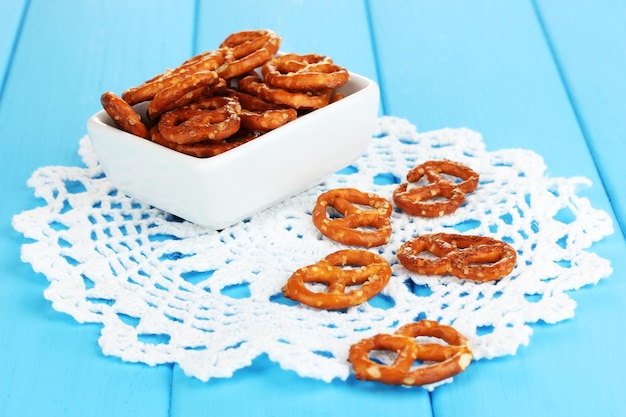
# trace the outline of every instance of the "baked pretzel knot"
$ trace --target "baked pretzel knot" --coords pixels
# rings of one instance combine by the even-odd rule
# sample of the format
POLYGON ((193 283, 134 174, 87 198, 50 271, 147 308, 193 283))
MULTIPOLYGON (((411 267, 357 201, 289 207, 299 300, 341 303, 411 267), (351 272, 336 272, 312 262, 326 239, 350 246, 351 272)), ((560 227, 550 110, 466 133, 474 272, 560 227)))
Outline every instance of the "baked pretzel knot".
POLYGON ((315 54, 309 54, 301 55, 292 53, 275 57, 263 65, 261 71, 266 82, 271 86, 276 87, 299 91, 318 90, 324 88, 337 88, 347 83, 350 75, 346 69, 333 63, 332 59, 326 56, 315 54))
POLYGON ((417 166, 408 172, 407 177, 408 182, 400 184, 393 193, 393 198, 396 206, 407 214, 424 217, 437 217, 452 213, 464 202, 466 194, 475 190, 478 186, 479 176, 475 171, 461 164, 447 160, 441 161, 429 161, 417 166), (414 183, 415 187, 409 188, 409 183, 414 183))
POLYGON ((412 271, 426 275, 438 275, 451 274, 462 279, 484 282, 496 280, 508 275, 515 267, 517 256, 516 251, 507 243, 490 237, 458 234, 437 233, 419 236, 405 242, 397 251, 397 258, 403 266, 412 271))
POLYGON ((370 338, 362 340, 351 346, 348 359, 352 365, 356 378, 364 380, 371 380, 393 385, 417 386, 435 383, 458 374, 465 370, 470 364, 472 360, 472 353, 468 339, 452 327, 443 325, 431 320, 422 320, 402 326, 392 334, 378 334, 370 338), (396 352, 395 360, 390 364, 382 364, 378 361, 373 360, 370 355, 374 351, 387 351, 396 352), (439 338, 447 344, 433 343, 420 343, 415 339, 422 336, 439 338), (415 366, 416 361, 425 363, 415 366))
POLYGON ((379 255, 365 250, 350 250, 346 249, 331 253, 317 263, 299 269, 293 273, 282 290, 285 297, 315 308, 333 310, 349 308, 363 303, 375 296, 388 284, 391 276, 391 268, 388 262, 379 255), (327 287, 327 291, 316 292, 308 286, 318 283, 327 287))
POLYGON ((124 131, 143 138, 149 138, 149 133, 148 129, 132 106, 114 93, 109 91, 102 94, 101 97, 101 103, 104 109, 118 127, 119 128, 124 131))
POLYGON ((362 192, 353 188, 343 188, 326 191, 318 197, 312 213, 312 221, 322 234, 331 239, 347 245, 370 247, 383 245, 388 242, 392 231, 390 221, 392 206, 389 201, 375 194, 362 192))
POLYGON ((230 79, 244 74, 262 65, 271 59, 277 53, 282 39, 274 32, 270 30, 246 30, 229 35, 220 45, 220 49, 224 55, 224 63, 217 70, 219 76, 226 79, 230 79))

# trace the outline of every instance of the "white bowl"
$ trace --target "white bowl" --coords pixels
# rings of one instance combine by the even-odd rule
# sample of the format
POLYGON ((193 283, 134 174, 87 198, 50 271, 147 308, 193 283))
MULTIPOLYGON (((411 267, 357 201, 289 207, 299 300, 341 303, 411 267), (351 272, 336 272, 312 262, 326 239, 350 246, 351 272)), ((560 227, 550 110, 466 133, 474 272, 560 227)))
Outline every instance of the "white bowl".
MULTIPOLYGON (((218 230, 236 223, 260 211, 323 181, 326 176, 348 165, 363 154, 371 138, 378 113, 379 89, 375 82, 352 72, 349 82, 339 89, 345 98, 301 117, 252 141, 214 157, 200 158, 189 156, 127 133, 116 128, 111 118, 102 110, 87 121, 87 130, 94 149, 106 175, 120 191, 136 199, 192 222, 218 230)), ((143 103, 136 108, 142 114, 147 104, 143 103)))

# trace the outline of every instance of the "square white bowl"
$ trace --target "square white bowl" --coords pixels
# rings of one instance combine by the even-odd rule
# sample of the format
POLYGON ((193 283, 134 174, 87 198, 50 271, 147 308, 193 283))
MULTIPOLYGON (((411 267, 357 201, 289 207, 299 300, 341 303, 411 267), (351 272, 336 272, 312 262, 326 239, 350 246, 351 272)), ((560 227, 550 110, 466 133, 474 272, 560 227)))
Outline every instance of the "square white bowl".
MULTIPOLYGON (((351 72, 349 82, 338 90, 345 95, 343 99, 302 116, 291 122, 254 140, 214 157, 199 158, 183 154, 118 129, 106 112, 101 111, 90 117, 87 123, 88 134, 105 174, 120 191, 138 200, 197 224, 218 230, 231 225, 323 181, 325 177, 347 166, 363 154, 370 141, 378 114, 379 89, 375 81, 351 72)), ((139 114, 145 113, 146 102, 136 106, 139 114)))

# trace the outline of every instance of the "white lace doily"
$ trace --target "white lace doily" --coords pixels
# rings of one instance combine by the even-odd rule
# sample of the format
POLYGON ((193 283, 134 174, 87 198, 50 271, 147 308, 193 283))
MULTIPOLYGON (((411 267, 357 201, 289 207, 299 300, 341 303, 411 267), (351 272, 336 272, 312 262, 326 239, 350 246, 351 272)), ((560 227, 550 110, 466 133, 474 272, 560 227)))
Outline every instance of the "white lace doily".
POLYGON ((86 136, 80 142, 80 153, 87 167, 43 167, 34 172, 28 183, 47 204, 14 216, 13 227, 31 240, 22 247, 22 258, 51 282, 44 294, 56 310, 72 315, 78 322, 97 322, 103 325, 99 344, 105 354, 148 364, 177 363, 189 375, 205 380, 216 377, 229 377, 261 354, 304 377, 324 380, 345 379, 352 373, 347 358, 349 345, 379 332, 391 332, 400 325, 423 317, 453 325, 471 340, 475 359, 514 354, 519 346, 528 344, 532 330, 528 323, 554 323, 574 316, 575 303, 566 293, 610 275, 611 263, 588 250, 593 243, 614 232, 609 215, 576 194, 578 187, 591 185, 586 178, 548 178, 542 158, 529 150, 515 149, 486 152, 480 135, 467 129, 449 129, 420 133, 406 120, 386 116, 377 121, 377 130, 365 155, 353 165, 327 178, 326 182, 222 231, 210 231, 143 204, 118 192, 104 176, 86 136), (345 247, 322 236, 313 225, 310 214, 317 196, 324 190, 350 186, 391 199, 392 191, 410 168, 427 160, 445 158, 463 163, 481 174, 479 187, 454 214, 434 219, 413 218, 398 211, 392 217, 393 233, 389 244, 375 249, 391 263, 394 274, 389 285, 369 303, 340 312, 319 311, 284 299, 280 290, 293 271, 345 247), (511 275, 499 281, 479 284, 448 277, 419 276, 399 265, 394 253, 404 241, 418 234, 443 231, 487 235, 508 241, 518 252, 518 264, 511 275))

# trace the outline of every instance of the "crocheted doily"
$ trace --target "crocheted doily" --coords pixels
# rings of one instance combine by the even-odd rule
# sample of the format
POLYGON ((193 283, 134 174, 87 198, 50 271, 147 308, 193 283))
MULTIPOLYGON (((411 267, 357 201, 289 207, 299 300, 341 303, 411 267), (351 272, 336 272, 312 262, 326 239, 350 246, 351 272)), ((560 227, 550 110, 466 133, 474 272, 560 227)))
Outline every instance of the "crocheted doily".
POLYGON ((117 356, 124 360, 149 364, 176 363, 189 375, 205 380, 216 377, 229 377, 263 353, 286 369, 296 371, 300 376, 325 380, 347 379, 352 371, 347 359, 349 345, 377 333, 390 333, 401 325, 424 317, 452 325, 470 339, 475 360, 515 354, 519 346, 529 344, 532 322, 555 323, 574 316, 575 304, 567 292, 598 281, 612 272, 609 261, 588 250, 592 244, 613 232, 610 216, 576 194, 578 187, 591 185, 586 178, 548 178, 542 158, 529 150, 511 149, 487 152, 480 134, 466 129, 449 129, 420 133, 405 119, 381 117, 367 152, 354 164, 328 177, 325 182, 222 231, 207 230, 141 203, 117 191, 103 173, 87 137, 81 139, 79 151, 87 167, 43 167, 35 171, 28 183, 47 204, 14 216, 13 227, 30 240, 22 246, 22 259, 50 280, 45 295, 56 310, 67 313, 80 323, 95 322, 103 325, 99 342, 104 354, 117 356), (479 187, 454 214, 432 219, 414 218, 396 210, 392 216, 393 231, 389 244, 374 249, 392 264, 393 276, 388 286, 370 302, 342 311, 320 311, 286 300, 280 290, 295 269, 308 265, 345 246, 322 237, 311 221, 311 211, 318 195, 329 188, 352 187, 391 199, 392 191, 411 168, 424 161, 446 158, 465 164, 481 174, 479 187), (518 262, 512 274, 496 282, 480 283, 462 281, 451 276, 437 277, 412 274, 398 263, 394 253, 404 241, 416 235, 442 231, 486 235, 507 241, 518 251, 518 262))

